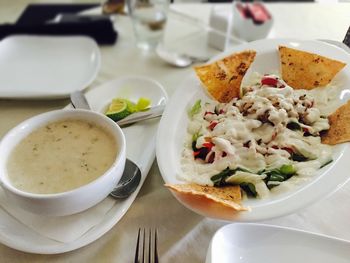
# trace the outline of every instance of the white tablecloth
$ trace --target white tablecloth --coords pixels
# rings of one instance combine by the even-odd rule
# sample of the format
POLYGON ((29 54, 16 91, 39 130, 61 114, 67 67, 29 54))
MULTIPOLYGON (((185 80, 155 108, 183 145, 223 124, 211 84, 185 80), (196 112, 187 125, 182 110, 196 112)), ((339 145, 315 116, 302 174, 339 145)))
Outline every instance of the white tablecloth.
MULTIPOLYGON (((91 244, 78 250, 58 255, 37 255, 16 251, 0 244, 0 262, 131 262, 133 257, 138 226, 157 226, 159 234, 159 251, 161 262, 204 262, 205 257, 211 237, 217 229, 228 223, 202 217, 183 207, 163 186, 161 175, 155 162, 135 202, 123 218, 105 235, 91 244)), ((163 85, 170 96, 185 76, 190 73, 191 68, 179 69, 170 66, 161 61, 153 54, 145 53, 135 48, 131 25, 128 17, 117 17, 115 22, 119 32, 119 42, 114 46, 101 47, 102 59, 102 68, 97 78, 89 88, 93 88, 111 79, 124 75, 135 74, 147 76, 159 80, 163 85)), ((341 41, 350 23, 350 4, 325 5, 309 4, 269 4, 268 7, 276 21, 269 37, 313 39, 325 38, 341 41)), ((263 222, 269 224, 287 226, 325 234, 350 240, 350 229, 347 224, 350 217, 350 183, 334 194, 295 214, 284 217, 263 222)), ((62 107, 67 104, 68 100, 48 101, 18 101, 0 100, 0 137, 21 121, 38 113, 62 107)), ((218 52, 207 47, 205 43, 205 30, 181 20, 170 17, 165 41, 174 48, 197 53, 214 54, 218 52)), ((0 22, 13 22, 29 1, 0 0, 0 22)), ((171 7, 179 11, 184 12, 198 19, 204 23, 208 23, 210 4, 178 4, 171 7)))

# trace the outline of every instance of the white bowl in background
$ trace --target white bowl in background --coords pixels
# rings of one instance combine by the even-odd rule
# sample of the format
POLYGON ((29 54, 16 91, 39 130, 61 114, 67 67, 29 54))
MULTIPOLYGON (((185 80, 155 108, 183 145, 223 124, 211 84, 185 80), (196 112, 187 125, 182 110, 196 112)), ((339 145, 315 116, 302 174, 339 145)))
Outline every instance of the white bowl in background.
POLYGON ((31 118, 21 123, 6 134, 0 143, 0 183, 5 192, 6 196, 10 202, 30 212, 38 214, 43 214, 51 216, 62 216, 77 213, 85 210, 95 205, 106 198, 119 181, 124 169, 126 157, 126 143, 124 135, 120 127, 107 117, 99 113, 87 110, 63 109, 44 113, 31 118), (18 189, 13 186, 8 178, 7 165, 8 158, 16 145, 33 131, 46 124, 65 119, 75 119, 87 121, 101 127, 111 134, 117 142, 118 152, 116 157, 110 168, 102 175, 93 181, 87 184, 66 192, 51 194, 39 194, 26 192, 18 189))
POLYGON ((292 228, 262 224, 244 223, 235 223, 226 225, 218 230, 212 238, 209 249, 207 251, 206 263, 219 263, 242 262, 258 263, 262 262, 277 263, 282 262, 286 263, 303 262, 315 263, 324 262, 331 262, 342 263, 349 262, 350 254, 349 246, 350 242, 348 241, 333 237, 292 228))

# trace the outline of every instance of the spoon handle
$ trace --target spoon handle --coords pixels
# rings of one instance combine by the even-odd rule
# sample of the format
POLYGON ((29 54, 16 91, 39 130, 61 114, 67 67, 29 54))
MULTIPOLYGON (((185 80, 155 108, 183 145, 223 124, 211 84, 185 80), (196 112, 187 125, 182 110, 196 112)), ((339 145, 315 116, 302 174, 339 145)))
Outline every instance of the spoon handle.
POLYGON ((119 121, 117 121, 117 125, 122 126, 145 120, 147 120, 155 118, 161 116, 165 108, 165 105, 161 105, 153 107, 146 111, 134 113, 123 119, 119 121))

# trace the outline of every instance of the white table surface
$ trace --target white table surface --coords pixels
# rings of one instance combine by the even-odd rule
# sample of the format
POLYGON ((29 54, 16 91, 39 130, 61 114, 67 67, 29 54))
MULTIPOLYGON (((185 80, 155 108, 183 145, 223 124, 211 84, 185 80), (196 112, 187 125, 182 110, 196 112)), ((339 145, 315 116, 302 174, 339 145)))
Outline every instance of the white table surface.
MULTIPOLYGON (((163 182, 155 161, 150 172, 135 202, 120 222, 113 227, 108 233, 93 243, 78 250, 58 255, 38 255, 19 252, 0 244, 0 262, 131 262, 133 257, 136 234, 139 226, 157 226, 159 233, 159 251, 161 262, 204 262, 210 239, 216 230, 227 223, 202 217, 190 211, 177 202, 167 189, 162 186, 163 182)), ((161 61, 152 53, 145 53, 135 47, 131 25, 128 17, 117 16, 115 21, 119 34, 119 39, 116 45, 101 47, 102 59, 102 67, 95 81, 90 85, 89 90, 107 81, 124 75, 135 74, 151 77, 163 84, 170 97, 182 79, 191 72, 192 68, 180 69, 168 65, 161 61)), ((350 24, 350 4, 279 4, 267 4, 275 20, 274 26, 269 37, 312 39, 329 39, 341 41, 350 24)), ((295 214, 281 218, 263 222, 264 223, 293 227, 325 234, 350 240, 350 229, 347 224, 350 217, 350 183, 335 194, 295 214)), ((205 31, 199 27, 180 20, 176 16, 170 15, 165 41, 170 46, 177 49, 193 53, 214 55, 219 52, 207 47, 205 43, 205 31)), ((68 100, 41 101, 0 100, 0 137, 21 121, 36 114, 65 106, 68 100)), ((13 22, 30 1, 18 0, 0 0, 0 23, 7 22, 13 22)), ((207 24, 211 5, 207 4, 175 4, 171 7, 192 16, 207 24)))

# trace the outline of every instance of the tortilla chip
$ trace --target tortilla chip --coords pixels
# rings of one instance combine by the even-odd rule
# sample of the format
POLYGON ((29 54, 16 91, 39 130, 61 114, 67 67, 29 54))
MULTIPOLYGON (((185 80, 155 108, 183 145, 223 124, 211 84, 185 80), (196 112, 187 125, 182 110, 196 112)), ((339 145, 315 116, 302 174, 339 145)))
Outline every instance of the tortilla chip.
POLYGON ((350 141, 350 102, 349 100, 346 104, 340 107, 333 113, 328 117, 329 122, 330 126, 330 129, 321 136, 322 142, 322 143, 332 145, 338 144, 350 141))
POLYGON ((240 204, 242 196, 241 195, 241 190, 239 186, 227 186, 221 187, 207 186, 203 186, 196 184, 190 183, 192 184, 173 184, 175 185, 168 184, 164 185, 167 187, 181 195, 188 200, 193 201, 197 198, 199 202, 203 205, 208 206, 213 202, 221 207, 226 207, 231 208, 236 211, 244 211, 249 210, 240 204))
POLYGON ((315 88, 325 86, 330 83, 336 74, 346 65, 345 63, 315 54, 282 46, 279 46, 279 51, 281 66, 282 78, 287 84, 295 89, 305 89, 309 90, 315 88))
POLYGON ((207 90, 217 101, 222 102, 229 102, 234 98, 238 98, 240 95, 240 88, 242 80, 246 72, 255 58, 256 52, 251 50, 247 50, 239 53, 235 53, 220 60, 216 61, 212 64, 200 66, 194 68, 197 75, 207 90))

